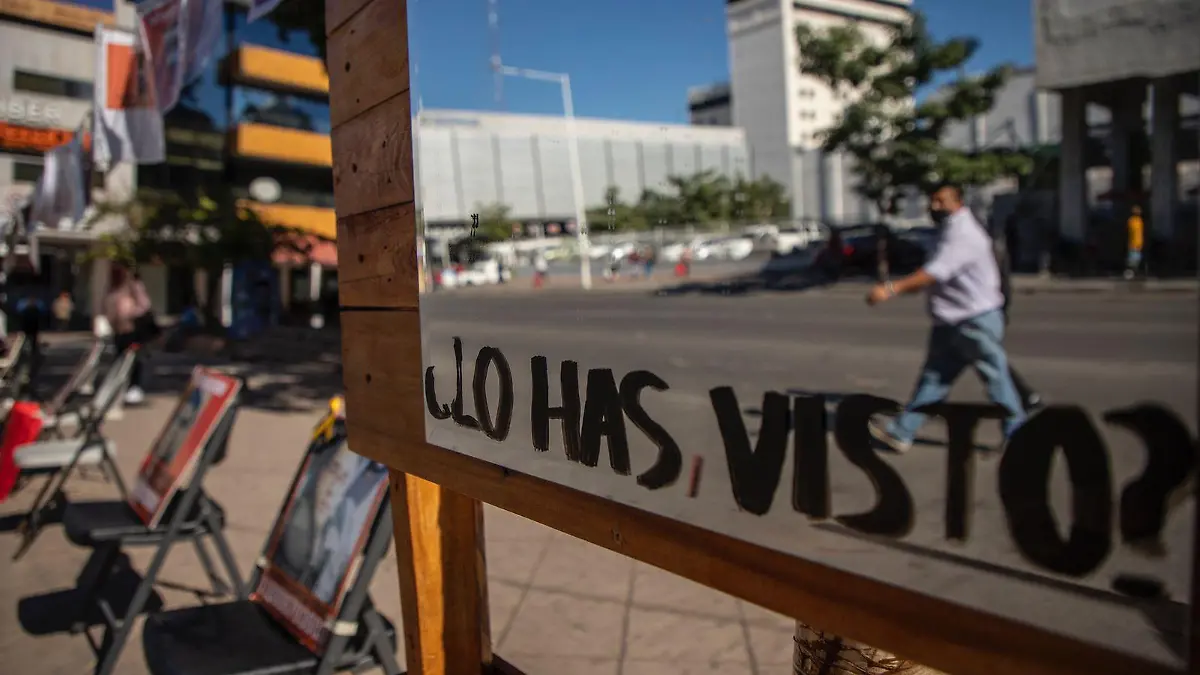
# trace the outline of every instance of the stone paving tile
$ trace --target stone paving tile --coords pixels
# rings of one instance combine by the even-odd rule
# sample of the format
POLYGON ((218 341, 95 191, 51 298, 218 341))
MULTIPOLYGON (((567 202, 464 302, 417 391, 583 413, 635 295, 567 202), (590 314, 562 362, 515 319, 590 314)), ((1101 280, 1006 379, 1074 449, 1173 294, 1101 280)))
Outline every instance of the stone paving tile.
POLYGON ((623 602, 629 597, 634 565, 633 560, 586 542, 570 539, 551 542, 535 572, 532 584, 537 589, 571 592, 592 598, 623 602))
POLYGON ((683 663, 671 660, 663 661, 627 660, 622 664, 621 675, 757 675, 768 672, 778 672, 782 675, 782 671, 756 671, 748 663, 738 662, 683 663))
POLYGON ((712 619, 671 611, 641 609, 635 606, 630 610, 625 657, 629 660, 670 661, 681 663, 750 663, 750 656, 742 623, 737 619, 712 619))
POLYGON ((619 675, 619 661, 615 658, 604 658, 600 659, 571 657, 522 655, 506 660, 527 675, 619 675))
POLYGON ((505 639, 495 647, 496 652, 515 662, 522 655, 604 658, 616 658, 620 652, 625 610, 621 603, 580 597, 576 595, 531 589, 516 613, 505 639))
POLYGON ((638 607, 650 609, 666 609, 713 618, 730 619, 741 619, 737 600, 731 596, 702 586, 685 578, 645 564, 637 564, 632 602, 638 607))

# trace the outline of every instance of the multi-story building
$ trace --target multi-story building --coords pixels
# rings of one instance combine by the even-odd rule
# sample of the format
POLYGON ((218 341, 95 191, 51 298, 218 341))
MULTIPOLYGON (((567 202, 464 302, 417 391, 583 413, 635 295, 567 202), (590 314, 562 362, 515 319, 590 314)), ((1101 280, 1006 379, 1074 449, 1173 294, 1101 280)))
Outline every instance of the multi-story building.
POLYGON ((706 86, 694 87, 688 90, 689 121, 692 125, 701 126, 733 126, 733 116, 731 90, 729 82, 724 82, 706 86))
POLYGON ((795 27, 802 24, 820 29, 852 22, 868 37, 882 43, 888 40, 894 29, 910 20, 911 0, 727 0, 727 15, 733 123, 744 130, 755 170, 784 184, 792 198, 793 215, 837 221, 871 217, 871 206, 854 195, 846 158, 839 156, 827 156, 819 151, 819 132, 833 124, 848 102, 845 92, 836 92, 800 69, 795 27))
MULTIPOLYGON (((93 37, 97 24, 132 27, 132 7, 127 5, 103 9, 47 0, 0 0, 0 214, 7 218, 28 198, 41 176, 44 152, 69 141, 91 111, 96 52, 93 37)), ((38 237, 39 269, 23 265, 8 280, 9 301, 26 294, 50 296, 65 290, 72 292, 79 313, 87 316, 103 291, 106 268, 85 260, 83 254, 97 241, 97 227, 82 231, 42 230, 38 237)), ((128 185, 133 169, 127 166, 112 171, 113 184, 128 185)), ((104 197, 107 176, 93 173, 96 197, 104 197)))
MULTIPOLYGON (((424 110, 415 117, 418 199, 427 227, 470 223, 470 214, 492 204, 509 206, 511 218, 528 225, 565 224, 575 218, 566 125, 563 117, 438 110, 424 110)), ((608 189, 615 188, 621 201, 636 201, 646 189, 669 191, 668 178, 709 171, 730 177, 750 175, 743 131, 733 128, 699 128, 693 126, 578 118, 575 124, 585 210, 605 206, 608 189)))

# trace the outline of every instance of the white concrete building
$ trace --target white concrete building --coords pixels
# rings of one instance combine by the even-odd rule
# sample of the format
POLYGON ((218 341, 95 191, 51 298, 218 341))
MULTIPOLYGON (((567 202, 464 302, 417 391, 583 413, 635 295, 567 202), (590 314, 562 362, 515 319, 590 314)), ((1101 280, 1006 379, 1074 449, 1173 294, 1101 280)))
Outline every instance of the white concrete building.
POLYGON ((730 63, 733 124, 745 130, 754 172, 770 176, 787 187, 793 203, 793 216, 837 221, 872 218, 872 208, 853 193, 847 161, 841 156, 825 156, 819 150, 818 132, 833 124, 846 105, 848 99, 801 71, 794 27, 802 24, 821 29, 853 21, 866 35, 885 43, 895 28, 909 20, 912 0, 728 0, 726 13, 730 63))

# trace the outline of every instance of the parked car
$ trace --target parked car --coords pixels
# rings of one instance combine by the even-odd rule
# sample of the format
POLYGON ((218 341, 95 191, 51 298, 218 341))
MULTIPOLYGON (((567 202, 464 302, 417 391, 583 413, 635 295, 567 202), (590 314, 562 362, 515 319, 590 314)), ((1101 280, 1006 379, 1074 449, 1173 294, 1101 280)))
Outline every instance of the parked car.
POLYGON ((924 245, 917 241, 900 236, 890 227, 885 224, 866 224, 832 228, 824 248, 817 263, 828 269, 838 269, 840 276, 875 276, 877 269, 878 239, 881 234, 885 237, 888 267, 891 274, 914 272, 925 260, 927 253, 924 245))

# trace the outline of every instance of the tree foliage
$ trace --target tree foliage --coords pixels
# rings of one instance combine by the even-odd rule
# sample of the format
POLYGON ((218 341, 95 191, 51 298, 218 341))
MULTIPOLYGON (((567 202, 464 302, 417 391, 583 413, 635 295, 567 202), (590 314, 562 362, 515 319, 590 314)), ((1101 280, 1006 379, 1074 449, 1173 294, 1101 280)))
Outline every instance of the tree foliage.
POLYGON ((852 156, 858 192, 888 214, 895 214, 906 191, 914 188, 925 193, 944 180, 969 185, 983 185, 1003 176, 1021 176, 1032 170, 1031 158, 1011 150, 982 148, 976 151, 946 147, 942 139, 953 123, 967 123, 992 109, 997 93, 1012 73, 1009 65, 999 66, 982 75, 960 78, 918 102, 917 95, 930 87, 942 74, 956 71, 971 59, 979 44, 974 38, 953 38, 939 42, 930 35, 923 14, 914 11, 911 22, 895 29, 889 44, 877 45, 855 25, 841 25, 821 30, 802 25, 796 27, 801 69, 830 86, 835 95, 850 100, 840 119, 822 135, 822 148, 827 152, 844 152, 852 156))
POLYGON ((783 186, 767 177, 752 180, 741 177, 734 179, 707 170, 688 176, 671 176, 666 180, 667 190, 646 189, 633 203, 622 202, 617 187, 609 187, 605 205, 588 209, 591 230, 637 231, 662 226, 671 227, 693 225, 734 224, 788 217, 790 208, 783 186))
POLYGON ((317 51, 323 64, 326 59, 326 40, 324 3, 317 0, 283 0, 266 18, 276 27, 281 40, 286 38, 289 32, 297 31, 305 33, 317 51))

